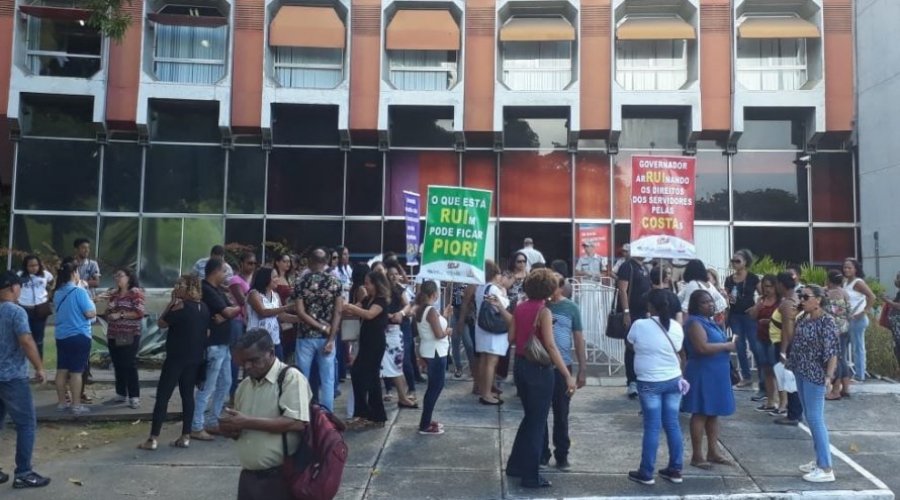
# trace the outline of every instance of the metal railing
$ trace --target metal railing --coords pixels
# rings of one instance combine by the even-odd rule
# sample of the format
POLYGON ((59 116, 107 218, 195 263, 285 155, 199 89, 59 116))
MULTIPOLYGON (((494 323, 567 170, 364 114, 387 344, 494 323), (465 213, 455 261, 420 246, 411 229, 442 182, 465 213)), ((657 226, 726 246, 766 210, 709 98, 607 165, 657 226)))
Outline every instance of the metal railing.
POLYGON ((587 347, 588 364, 607 366, 607 375, 612 375, 624 370, 625 341, 608 338, 605 334, 607 319, 613 305, 616 292, 615 283, 611 278, 605 277, 598 281, 588 280, 572 281, 572 300, 581 308, 583 331, 587 347))

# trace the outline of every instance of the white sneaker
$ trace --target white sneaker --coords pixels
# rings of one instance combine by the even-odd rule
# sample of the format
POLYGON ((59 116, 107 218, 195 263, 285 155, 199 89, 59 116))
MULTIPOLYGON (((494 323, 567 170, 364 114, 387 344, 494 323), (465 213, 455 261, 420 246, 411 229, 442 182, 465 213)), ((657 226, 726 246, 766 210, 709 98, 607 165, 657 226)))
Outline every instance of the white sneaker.
POLYGON ((803 476, 803 480, 810 482, 816 483, 835 482, 835 477, 833 472, 826 472, 820 468, 816 467, 812 472, 808 473, 803 476))
POLYGON ((141 402, 139 398, 130 398, 128 402, 128 404, 129 408, 134 409, 139 409, 141 406, 141 402))
POLYGON ((801 465, 798 467, 801 472, 806 473, 810 473, 814 471, 817 467, 817 463, 818 462, 814 461, 809 462, 809 463, 801 465))

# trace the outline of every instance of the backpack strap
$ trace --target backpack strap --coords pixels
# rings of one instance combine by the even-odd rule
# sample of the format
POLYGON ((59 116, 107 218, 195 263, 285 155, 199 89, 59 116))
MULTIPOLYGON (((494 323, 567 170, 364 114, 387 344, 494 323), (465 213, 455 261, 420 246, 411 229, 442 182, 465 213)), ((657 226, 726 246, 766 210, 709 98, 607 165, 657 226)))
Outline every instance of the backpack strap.
MULTIPOLYGON (((300 371, 298 367, 291 365, 287 365, 280 371, 277 379, 278 391, 278 398, 277 405, 278 403, 279 414, 283 414, 283 409, 280 404, 280 400, 283 393, 283 383, 287 373, 291 368, 300 371)), ((288 465, 289 457, 287 439, 287 433, 282 433, 281 437, 282 441, 282 445, 284 465, 288 465)))

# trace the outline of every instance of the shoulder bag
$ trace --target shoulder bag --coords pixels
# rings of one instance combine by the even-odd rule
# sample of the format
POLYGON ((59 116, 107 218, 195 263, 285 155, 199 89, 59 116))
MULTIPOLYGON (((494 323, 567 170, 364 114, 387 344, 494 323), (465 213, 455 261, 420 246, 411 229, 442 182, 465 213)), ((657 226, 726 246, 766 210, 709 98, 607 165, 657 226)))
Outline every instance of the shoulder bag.
POLYGON ((508 331, 508 326, 506 321, 502 315, 487 299, 490 294, 490 290, 491 284, 487 284, 485 289, 482 303, 478 311, 477 322, 478 327, 487 332, 493 334, 506 334, 508 331))
MULTIPOLYGON (((628 330, 625 324, 625 313, 617 311, 619 295, 618 285, 617 283, 613 301, 612 307, 608 315, 605 334, 608 338, 623 340, 627 338, 628 330)), ((628 265, 632 267, 629 279, 628 294, 632 293, 633 279, 635 270, 628 261, 624 265, 628 265)))
POLYGON ((549 354, 539 336, 539 324, 540 316, 545 308, 542 306, 538 311, 535 318, 529 338, 525 346, 524 357, 530 361, 541 366, 550 366, 552 363, 549 354))
POLYGON ((686 395, 690 389, 690 383, 684 378, 685 360, 675 347, 673 342, 667 331, 659 321, 653 318, 653 320, 663 332, 673 350, 674 354, 678 360, 682 377, 678 384, 682 395, 686 395))

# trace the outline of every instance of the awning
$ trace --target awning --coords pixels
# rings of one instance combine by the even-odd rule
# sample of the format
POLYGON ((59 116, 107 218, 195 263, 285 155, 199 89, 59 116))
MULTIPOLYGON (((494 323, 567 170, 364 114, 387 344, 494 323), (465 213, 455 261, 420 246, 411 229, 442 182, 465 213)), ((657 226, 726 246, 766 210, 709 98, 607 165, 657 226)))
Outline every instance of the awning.
POLYGON ((82 21, 87 21, 91 15, 91 11, 86 9, 70 8, 49 7, 45 6, 21 5, 19 8, 21 13, 31 16, 41 18, 61 20, 82 21))
POLYGON ((505 42, 534 41, 575 41, 575 29, 564 17, 514 17, 500 29, 500 41, 505 42))
POLYGON ((627 18, 617 27, 616 36, 619 40, 669 40, 696 39, 696 34, 693 26, 679 17, 635 17, 627 18))
POLYGON ((820 33, 819 28, 814 24, 803 19, 792 17, 748 17, 738 26, 738 34, 739 38, 756 39, 795 38, 820 38, 820 33))
POLYGON ((196 16, 177 14, 149 13, 146 18, 152 22, 159 24, 166 25, 206 27, 219 27, 228 25, 228 18, 221 16, 196 16))
POLYGON ((345 45, 345 26, 332 7, 318 7, 289 5, 281 7, 270 24, 269 37, 269 45, 277 47, 300 47, 333 48, 343 49, 345 45))
POLYGON ((460 47, 460 28, 448 10, 416 10, 404 9, 396 12, 387 29, 386 40, 386 50, 429 50, 458 51, 460 47))

